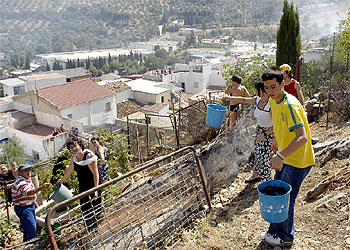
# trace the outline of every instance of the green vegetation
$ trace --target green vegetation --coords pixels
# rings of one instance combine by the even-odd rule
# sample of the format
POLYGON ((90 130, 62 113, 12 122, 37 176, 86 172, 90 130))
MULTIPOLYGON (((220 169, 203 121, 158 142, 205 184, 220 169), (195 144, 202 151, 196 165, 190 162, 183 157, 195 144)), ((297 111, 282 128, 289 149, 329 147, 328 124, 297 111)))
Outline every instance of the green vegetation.
POLYGON ((277 66, 279 66, 286 63, 292 66, 292 68, 295 68, 296 60, 300 57, 301 53, 300 30, 299 19, 299 14, 294 9, 293 3, 289 5, 287 0, 284 0, 283 14, 280 21, 280 25, 277 34, 277 41, 276 62, 277 66))
POLYGON ((14 161, 18 164, 18 165, 23 163, 30 158, 24 154, 24 148, 21 144, 21 142, 18 137, 14 136, 13 137, 9 139, 7 143, 1 143, 0 146, 1 150, 0 161, 1 163, 10 164, 14 161))
POLYGON ((173 20, 183 20, 186 27, 192 27, 207 30, 215 30, 219 27, 257 27, 264 24, 268 25, 276 23, 280 16, 281 3, 277 0, 250 1, 234 0, 226 0, 220 1, 206 0, 200 1, 168 0, 164 6, 161 1, 157 0, 134 1, 130 0, 120 1, 92 0, 74 1, 70 0, 63 2, 59 0, 43 0, 35 1, 19 0, 15 1, 9 0, 3 0, 0 12, 2 23, 0 30, 0 42, 2 49, 7 55, 9 62, 11 55, 25 57, 26 53, 38 54, 76 50, 109 48, 123 46, 132 41, 146 41, 158 35, 159 31, 158 26, 161 22, 165 26, 162 31, 173 32, 179 31, 181 25, 173 24, 173 20))
POLYGON ((224 76, 227 85, 231 84, 230 78, 234 75, 239 75, 242 79, 242 83, 247 89, 251 96, 256 96, 255 86, 255 82, 261 81, 261 76, 266 67, 275 65, 275 61, 271 59, 265 60, 263 59, 262 55, 258 54, 257 56, 252 57, 250 62, 246 60, 242 59, 238 59, 237 64, 232 66, 228 64, 224 65, 224 70, 222 74, 224 76))
POLYGON ((10 246, 12 241, 16 238, 16 226, 11 220, 9 224, 8 222, 4 212, 0 214, 0 247, 3 248, 10 246))

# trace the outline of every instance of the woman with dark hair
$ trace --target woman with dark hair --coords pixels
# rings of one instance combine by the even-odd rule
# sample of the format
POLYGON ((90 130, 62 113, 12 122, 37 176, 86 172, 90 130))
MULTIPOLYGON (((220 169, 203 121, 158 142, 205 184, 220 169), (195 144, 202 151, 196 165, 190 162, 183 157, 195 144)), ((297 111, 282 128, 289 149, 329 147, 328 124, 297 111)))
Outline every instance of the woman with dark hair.
POLYGON ((249 163, 253 168, 253 175, 244 182, 249 183, 254 183, 258 181, 264 181, 271 180, 270 154, 272 150, 271 147, 274 135, 273 132, 271 111, 269 103, 269 97, 266 93, 264 89, 264 84, 261 82, 257 82, 255 86, 257 92, 257 96, 253 97, 237 97, 225 96, 224 99, 233 103, 244 103, 249 104, 256 105, 254 115, 257 119, 256 138, 255 137, 254 150, 253 157, 250 157, 249 163))
POLYGON ((109 170, 107 160, 106 161, 107 155, 107 148, 102 145, 102 144, 97 137, 92 137, 91 140, 91 142, 94 148, 94 152, 98 159, 97 161, 98 165, 99 172, 101 177, 101 183, 105 183, 109 178, 109 170))
MULTIPOLYGON (((97 158, 91 150, 85 149, 83 142, 75 137, 67 140, 67 147, 73 155, 72 155, 69 167, 62 178, 57 181, 58 185, 62 184, 74 171, 76 171, 79 184, 79 193, 81 193, 99 185, 100 183, 100 179, 97 164, 97 158)), ((100 216, 101 210, 101 192, 93 192, 95 193, 80 199, 81 210, 88 229, 92 229, 93 227, 97 226, 98 220, 100 216)))

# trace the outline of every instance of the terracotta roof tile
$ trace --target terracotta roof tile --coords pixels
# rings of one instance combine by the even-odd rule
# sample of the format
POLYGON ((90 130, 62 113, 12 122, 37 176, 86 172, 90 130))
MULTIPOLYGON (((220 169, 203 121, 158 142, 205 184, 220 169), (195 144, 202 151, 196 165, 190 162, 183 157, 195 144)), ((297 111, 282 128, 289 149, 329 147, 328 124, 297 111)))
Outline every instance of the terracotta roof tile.
POLYGON ((73 106, 91 101, 100 99, 111 96, 116 94, 116 93, 102 86, 101 86, 89 79, 80 80, 48 87, 40 88, 38 91, 39 96, 43 98, 51 103, 55 106, 61 109, 73 106))

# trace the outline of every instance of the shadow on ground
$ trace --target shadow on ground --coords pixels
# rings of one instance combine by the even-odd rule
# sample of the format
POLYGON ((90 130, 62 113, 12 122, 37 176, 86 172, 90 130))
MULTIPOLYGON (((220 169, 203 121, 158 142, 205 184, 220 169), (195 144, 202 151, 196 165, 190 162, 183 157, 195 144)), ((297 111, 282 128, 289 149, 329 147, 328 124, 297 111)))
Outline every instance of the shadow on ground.
POLYGON ((229 202, 231 207, 229 212, 237 215, 241 215, 244 210, 252 206, 257 199, 258 201, 258 193, 255 185, 253 184, 248 184, 240 193, 229 202))

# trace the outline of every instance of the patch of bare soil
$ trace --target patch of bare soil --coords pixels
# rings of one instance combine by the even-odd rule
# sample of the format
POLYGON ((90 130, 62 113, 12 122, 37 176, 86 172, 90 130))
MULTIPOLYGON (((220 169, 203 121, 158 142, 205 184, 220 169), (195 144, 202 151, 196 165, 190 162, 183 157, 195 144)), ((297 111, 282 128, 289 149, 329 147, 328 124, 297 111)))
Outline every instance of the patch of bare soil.
POLYGON ((128 100, 117 104, 117 116, 118 118, 122 118, 139 111, 144 105, 140 103, 135 100, 131 99, 128 100))
MULTIPOLYGON (((292 246, 282 248, 270 246, 259 237, 261 233, 267 231, 269 223, 262 219, 258 201, 257 184, 247 184, 243 181, 250 176, 251 172, 243 168, 231 185, 223 189, 212 199, 215 209, 213 218, 200 221, 196 229, 185 232, 180 240, 169 249, 205 249, 209 250, 244 249, 268 250, 273 249, 316 250, 323 249, 332 250, 350 249, 350 157, 341 160, 334 158, 329 161, 321 169, 316 163, 305 180, 298 195, 295 207, 295 221, 296 237, 292 246), (337 174, 342 168, 342 176, 338 176, 320 195, 309 201, 305 201, 306 194, 321 182, 337 174)), ((326 131, 325 117, 318 122, 310 125, 313 137, 317 137, 321 142, 329 139, 341 140, 350 136, 350 125, 341 127, 331 123, 326 131)), ((324 155, 316 158, 317 163, 324 155)))

